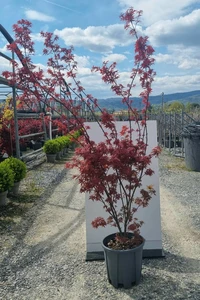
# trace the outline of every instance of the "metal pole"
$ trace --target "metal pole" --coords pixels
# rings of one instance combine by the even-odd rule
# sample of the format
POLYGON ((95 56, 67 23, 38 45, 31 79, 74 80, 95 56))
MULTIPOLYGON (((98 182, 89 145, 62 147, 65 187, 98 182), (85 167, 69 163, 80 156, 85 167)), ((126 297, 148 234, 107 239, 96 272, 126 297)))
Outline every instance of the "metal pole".
POLYGON ((176 155, 176 145, 177 133, 176 124, 177 126, 176 121, 176 111, 174 114, 174 155, 176 155))
POLYGON ((46 142, 47 139, 47 134, 45 121, 44 116, 44 114, 42 114, 42 121, 44 133, 44 138, 46 142))
POLYGON ((159 119, 159 144, 162 145, 162 126, 163 128, 162 124, 163 120, 162 119, 162 115, 160 112, 159 119))
MULTIPOLYGON (((63 105, 64 104, 60 103, 60 110, 62 116, 63 114, 63 105)), ((60 87, 60 102, 62 97, 61 90, 61 85, 60 87)))
MULTIPOLYGON (((182 134, 181 135, 181 154, 183 158, 185 155, 184 146, 184 142, 182 134)), ((184 114, 182 109, 181 114, 181 134, 183 132, 184 124, 184 114)))
POLYGON ((170 111, 169 118, 169 152, 171 148, 171 113, 170 111))
POLYGON ((11 124, 9 124, 10 136, 10 140, 11 150, 11 154, 13 157, 13 148, 12 139, 12 135, 11 124))
POLYGON ((162 107, 162 114, 164 110, 164 92, 161 93, 162 107))
MULTIPOLYGON (((13 99, 14 116, 15 135, 16 149, 16 157, 19 158, 20 158, 20 151, 19 140, 18 123, 17 113, 16 100, 16 84, 14 83, 13 87, 12 85, 13 99)), ((15 74, 14 57, 14 51, 12 51, 12 61, 13 59, 12 66, 13 76, 15 79, 15 74)))
POLYGON ((164 113, 163 117, 164 115, 164 133, 163 142, 165 148, 166 146, 166 114, 164 113))
POLYGON ((49 123, 49 137, 51 141, 52 139, 52 114, 51 109, 50 107, 49 118, 50 116, 49 123))

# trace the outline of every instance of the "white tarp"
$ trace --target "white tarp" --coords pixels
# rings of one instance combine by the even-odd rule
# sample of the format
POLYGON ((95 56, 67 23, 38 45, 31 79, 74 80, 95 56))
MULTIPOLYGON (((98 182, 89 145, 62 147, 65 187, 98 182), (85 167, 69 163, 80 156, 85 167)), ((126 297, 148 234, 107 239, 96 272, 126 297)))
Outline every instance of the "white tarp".
MULTIPOLYGON (((151 199, 148 207, 144 208, 141 207, 135 215, 139 220, 143 220, 144 223, 141 229, 141 234, 146 240, 145 244, 144 249, 149 250, 162 250, 161 224, 160 209, 159 177, 158 158, 153 158, 151 166, 155 173, 151 176, 145 176, 143 182, 144 187, 151 184, 156 191, 156 195, 151 199)), ((109 226, 109 225, 104 228, 100 227, 96 229, 92 227, 91 223, 95 218, 100 216, 106 218, 108 217, 108 214, 104 211, 100 202, 89 200, 89 196, 90 195, 86 194, 86 232, 87 252, 97 252, 102 251, 101 243, 104 237, 108 235, 117 231, 117 228, 109 226)), ((147 126, 149 151, 157 145, 157 130, 156 121, 147 121, 147 126)), ((85 123, 91 128, 88 131, 89 136, 96 142, 103 141, 105 138, 99 126, 96 122, 85 123)), ((120 121, 116 123, 118 132, 120 132, 123 125, 129 126, 129 121, 120 121)), ((134 129, 134 122, 133 127, 134 129)))

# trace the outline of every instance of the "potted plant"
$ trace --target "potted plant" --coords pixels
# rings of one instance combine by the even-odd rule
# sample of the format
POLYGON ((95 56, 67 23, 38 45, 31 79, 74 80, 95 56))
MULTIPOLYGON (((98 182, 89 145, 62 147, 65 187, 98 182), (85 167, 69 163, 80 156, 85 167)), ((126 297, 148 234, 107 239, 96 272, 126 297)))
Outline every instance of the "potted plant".
POLYGON ((58 141, 62 143, 62 154, 64 155, 68 152, 68 148, 70 144, 70 138, 67 136, 63 136, 56 139, 58 140, 58 141))
POLYGON ((54 163, 56 158, 56 155, 59 150, 59 144, 54 140, 49 140, 44 143, 43 149, 46 154, 47 158, 47 162, 49 162, 54 163))
POLYGON ((77 130, 73 130, 71 133, 70 131, 70 146, 73 151, 79 143, 77 142, 79 137, 81 134, 81 129, 77 130))
POLYGON ((62 155, 63 157, 64 154, 65 142, 62 136, 58 137, 57 136, 56 141, 57 141, 59 145, 59 149, 60 149, 58 154, 57 152, 57 158, 60 159, 62 155))
POLYGON ((64 146, 63 141, 59 138, 61 137, 57 137, 55 140, 56 144, 57 142, 58 148, 58 152, 56 154, 56 160, 60 160, 62 155, 63 155, 63 150, 64 146))
POLYGON ((70 137, 66 135, 67 136, 63 136, 64 146, 64 153, 65 155, 68 151, 68 150, 70 143, 70 137))
POLYGON ((130 76, 130 82, 125 86, 118 83, 119 74, 114 63, 109 66, 107 62, 104 62, 102 67, 93 67, 93 71, 99 72, 105 82, 111 84, 111 89, 121 98, 127 110, 128 122, 119 130, 114 116, 105 110, 100 109, 96 100, 94 105, 101 110, 99 121, 94 113, 94 117, 104 137, 104 141, 96 142, 90 138, 88 127, 82 122, 82 135, 77 139, 81 146, 75 150, 75 155, 71 162, 67 163, 67 167, 78 169, 78 173, 75 177, 79 180, 81 192, 89 193, 89 199, 95 202, 101 202, 107 214, 107 219, 98 215, 92 223, 93 228, 104 227, 108 225, 116 227, 116 233, 108 236, 102 241, 107 268, 109 282, 115 287, 122 285, 126 288, 130 288, 133 283, 139 283, 141 277, 142 259, 142 254, 144 242, 144 238, 140 235, 140 228, 143 224, 143 220, 137 220, 137 212, 140 208, 148 206, 150 200, 155 195, 155 191, 152 185, 142 186, 143 176, 151 176, 154 172, 151 168, 151 160, 160 153, 160 148, 148 149, 147 112, 149 105, 149 95, 151 92, 151 84, 154 78, 155 73, 152 68, 154 61, 152 57, 154 50, 148 43, 148 37, 138 36, 137 29, 137 25, 142 12, 131 8, 121 15, 121 19, 125 22, 125 29, 129 29, 131 35, 135 40, 135 61, 130 76), (135 80, 138 75, 142 90, 140 96, 144 105, 142 111, 138 111, 133 105, 131 96, 132 90, 135 85, 135 80))
POLYGON ((20 180, 21 181, 24 177, 25 179, 27 169, 26 168, 26 164, 22 161, 19 159, 13 157, 9 157, 2 163, 5 165, 9 167, 12 171, 14 175, 14 183, 13 187, 9 190, 9 193, 12 193, 13 195, 17 195, 19 191, 20 180))
POLYGON ((14 184, 14 176, 13 172, 7 164, 6 165, 4 160, 3 162, 0 163, 0 206, 2 206, 6 205, 7 201, 7 195, 8 191, 14 184))
MULTIPOLYGON (((26 57, 23 57, 23 69, 15 61, 15 73, 22 78, 21 83, 24 87, 26 96, 32 93, 32 86, 36 84, 38 88, 34 90, 34 97, 44 103, 44 90, 50 99, 64 106, 71 116, 69 120, 69 128, 75 131, 81 130, 81 135, 73 136, 73 132, 69 132, 72 142, 80 143, 80 147, 76 148, 74 158, 66 166, 76 168, 79 172, 76 177, 80 184, 80 192, 88 192, 92 201, 101 203, 107 214, 106 219, 98 215, 92 223, 94 228, 107 225, 116 227, 116 235, 105 237, 103 243, 109 280, 116 288, 121 284, 129 288, 134 282, 138 283, 140 279, 142 260, 142 248, 145 240, 140 236, 140 229, 144 220, 137 220, 137 213, 140 208, 148 206, 149 202, 156 192, 152 185, 143 186, 143 177, 151 176, 154 172, 151 168, 151 160, 161 152, 159 147, 148 149, 147 114, 149 106, 149 97, 155 73, 152 67, 154 60, 153 56, 154 50, 148 42, 148 37, 140 36, 137 28, 142 12, 131 8, 121 15, 121 20, 125 22, 125 27, 129 32, 134 42, 134 62, 130 72, 129 81, 126 85, 119 82, 120 74, 116 68, 116 63, 104 62, 102 67, 93 67, 92 71, 100 73, 103 81, 110 85, 113 92, 121 98, 127 113, 127 124, 121 126, 115 122, 115 115, 99 107, 97 99, 86 93, 80 82, 76 77, 78 69, 72 51, 72 47, 65 49, 58 44, 58 37, 50 33, 41 32, 44 42, 43 53, 49 55, 47 65, 49 76, 48 80, 50 87, 46 84, 45 72, 41 70, 39 73, 27 67, 32 63, 31 56, 34 51, 30 35, 31 23, 23 19, 14 27, 17 43, 30 51, 25 51, 26 57), (90 137, 88 124, 84 122, 83 109, 92 115, 92 119, 96 121, 95 126, 98 125, 104 137, 104 141, 96 142, 90 137), (132 95, 136 83, 141 85, 139 95, 143 104, 143 109, 139 111, 134 106, 132 95), (58 95, 58 87, 63 91, 58 95), (75 104, 73 97, 78 99, 75 104), (100 113, 96 114, 98 108, 100 113)), ((48 141, 55 152, 49 151, 46 144, 43 150, 47 153, 56 153, 59 149, 58 142, 48 141)), ((4 72, 5 77, 10 81, 14 77, 12 72, 4 72)), ((12 46, 11 50, 17 48, 19 54, 19 48, 12 46)))

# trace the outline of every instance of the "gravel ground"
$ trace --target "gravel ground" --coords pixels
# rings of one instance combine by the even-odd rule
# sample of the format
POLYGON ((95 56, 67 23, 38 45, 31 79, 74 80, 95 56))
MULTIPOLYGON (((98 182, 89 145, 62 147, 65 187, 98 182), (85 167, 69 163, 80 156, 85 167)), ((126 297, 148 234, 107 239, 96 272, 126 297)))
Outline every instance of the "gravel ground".
POLYGON ((105 265, 103 261, 93 262, 86 262, 85 234, 84 196, 79 193, 78 186, 72 177, 74 171, 65 170, 62 162, 53 166, 46 163, 29 173, 21 188, 20 197, 21 201, 13 199, 4 210, 0 211, 0 231, 1 235, 0 260, 0 299, 6 300, 19 299, 35 300, 39 299, 72 300, 118 299, 125 300, 133 299, 140 300, 145 299, 160 300, 181 299, 200 299, 200 224, 199 217, 200 173, 187 171, 182 160, 169 155, 164 151, 160 158, 160 174, 163 244, 166 258, 158 259, 143 259, 143 274, 141 283, 129 290, 113 288, 107 281, 105 265), (13 212, 13 203, 17 216, 13 212))

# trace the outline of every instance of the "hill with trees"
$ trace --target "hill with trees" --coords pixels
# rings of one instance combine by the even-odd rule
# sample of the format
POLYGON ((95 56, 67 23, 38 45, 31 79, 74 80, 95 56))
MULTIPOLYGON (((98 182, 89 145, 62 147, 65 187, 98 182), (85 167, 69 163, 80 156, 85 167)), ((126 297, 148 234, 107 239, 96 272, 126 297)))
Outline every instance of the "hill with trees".
MULTIPOLYGON (((168 105, 172 104, 172 102, 180 102, 182 105, 183 103, 182 107, 190 104, 198 105, 199 104, 200 106, 200 90, 196 90, 198 91, 185 92, 181 93, 176 93, 163 95, 163 101, 165 106, 168 105)), ((119 111, 124 109, 124 105, 121 102, 121 98, 108 98, 106 99, 99 99, 99 103, 102 108, 105 108, 111 110, 119 111)), ((150 102, 152 106, 161 106, 162 104, 162 95, 160 94, 161 95, 151 96, 150 98, 150 102)), ((135 104, 135 106, 139 109, 142 107, 141 98, 137 97, 134 97, 133 100, 135 104)))

